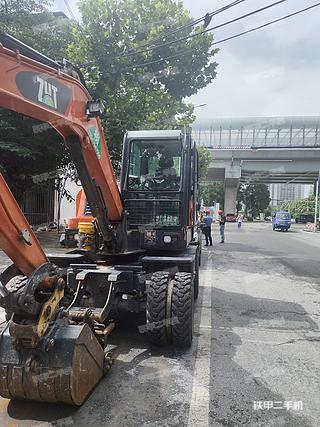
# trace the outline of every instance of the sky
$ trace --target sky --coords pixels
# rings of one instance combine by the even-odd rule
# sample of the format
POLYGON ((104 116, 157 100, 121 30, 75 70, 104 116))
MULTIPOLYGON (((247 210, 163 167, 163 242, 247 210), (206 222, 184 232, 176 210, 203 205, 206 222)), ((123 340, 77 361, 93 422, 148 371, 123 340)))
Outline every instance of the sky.
MULTIPOLYGON (((208 119, 226 117, 295 116, 316 116, 320 114, 320 6, 299 15, 237 39, 220 44, 220 50, 214 59, 218 63, 217 77, 212 83, 188 100, 196 105, 207 104, 194 110, 198 119, 208 119)), ((213 33, 215 41, 262 24, 316 3, 318 0, 288 0, 283 3, 268 10, 217 30, 213 33)), ((274 2, 276 0, 246 0, 241 4, 212 18, 211 27, 274 2)), ((206 12, 211 12, 231 2, 231 0, 182 0, 185 6, 194 18, 202 17, 206 12)), ((69 16, 63 0, 56 0, 54 10, 63 10, 69 16)), ((75 15, 78 14, 75 0, 68 0, 75 15)))

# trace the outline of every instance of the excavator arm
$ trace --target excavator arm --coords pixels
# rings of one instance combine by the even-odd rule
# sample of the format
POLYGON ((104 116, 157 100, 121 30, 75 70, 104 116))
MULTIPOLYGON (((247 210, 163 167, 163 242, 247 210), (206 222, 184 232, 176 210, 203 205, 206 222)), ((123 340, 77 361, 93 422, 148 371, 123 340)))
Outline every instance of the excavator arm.
MULTIPOLYGON (((86 286, 81 278, 71 286, 67 286, 67 270, 49 261, 4 179, 0 173, 0 247, 14 263, 0 275, 0 306, 5 308, 8 322, 0 332, 0 395, 4 397, 80 405, 110 366, 110 357, 104 352, 105 338, 112 328, 112 324, 107 322, 106 318, 114 291, 113 284, 105 279, 103 289, 99 288, 99 296, 104 304, 96 310, 82 307, 80 302, 86 286)), ((95 218, 102 238, 100 250, 104 253, 113 254, 123 250, 125 216, 121 199, 99 116, 102 107, 100 101, 92 100, 79 74, 70 67, 67 69, 8 35, 0 33, 0 107, 26 115, 46 123, 54 128, 62 137, 69 150, 85 192, 92 214, 95 218)), ((109 277, 109 269, 102 271, 104 279, 109 277)), ((47 148, 43 140, 43 150, 47 148)))
MULTIPOLYGON (((90 95, 75 71, 64 72, 62 66, 37 52, 7 34, 0 34, 0 107, 15 111, 47 123, 55 129, 62 137, 69 150, 85 192, 92 213, 97 220, 106 250, 110 253, 116 252, 119 245, 116 239, 111 223, 120 223, 123 217, 123 207, 114 172, 105 139, 101 123, 98 117, 100 105, 98 101, 93 101, 90 95)), ((1 177, 0 186, 0 208, 7 221, 1 221, 0 228, 1 239, 0 244, 3 249, 24 274, 30 274, 45 258, 41 249, 17 205, 8 217, 6 206, 8 199, 13 205, 12 196, 1 177), (29 244, 22 235, 24 230, 28 230, 30 237, 29 244), (18 251, 9 248, 18 247, 18 251), (6 227, 9 220, 11 227, 6 227)))

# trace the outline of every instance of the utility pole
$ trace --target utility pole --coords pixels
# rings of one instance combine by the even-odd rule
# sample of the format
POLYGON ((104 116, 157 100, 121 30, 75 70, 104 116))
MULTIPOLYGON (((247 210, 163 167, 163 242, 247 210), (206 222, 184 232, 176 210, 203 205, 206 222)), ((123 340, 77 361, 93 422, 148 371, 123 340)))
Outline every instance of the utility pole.
POLYGON ((319 211, 318 209, 318 221, 320 225, 320 206, 319 199, 320 183, 320 170, 319 168, 318 183, 318 207, 319 211))
POLYGON ((319 195, 319 190, 320 172, 320 167, 319 169, 318 178, 316 182, 316 187, 315 204, 315 209, 314 222, 315 226, 314 231, 316 231, 316 229, 317 219, 320 218, 320 208, 318 214, 319 195))

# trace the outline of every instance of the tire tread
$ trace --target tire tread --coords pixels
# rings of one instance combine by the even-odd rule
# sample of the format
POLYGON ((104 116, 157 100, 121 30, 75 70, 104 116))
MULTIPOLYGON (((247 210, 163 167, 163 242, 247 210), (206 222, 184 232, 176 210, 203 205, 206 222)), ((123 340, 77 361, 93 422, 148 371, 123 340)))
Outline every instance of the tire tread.
POLYGON ((146 313, 147 327, 147 331, 149 342, 156 345, 162 346, 167 343, 167 338, 165 320, 166 316, 167 294, 167 290, 170 277, 169 272, 154 272, 149 283, 147 295, 147 308, 146 313))
POLYGON ((194 296, 192 279, 190 273, 179 272, 175 275, 174 279, 172 298, 172 303, 171 314, 173 322, 172 323, 172 339, 173 345, 180 347, 190 347, 192 342, 193 332, 194 302, 194 296))

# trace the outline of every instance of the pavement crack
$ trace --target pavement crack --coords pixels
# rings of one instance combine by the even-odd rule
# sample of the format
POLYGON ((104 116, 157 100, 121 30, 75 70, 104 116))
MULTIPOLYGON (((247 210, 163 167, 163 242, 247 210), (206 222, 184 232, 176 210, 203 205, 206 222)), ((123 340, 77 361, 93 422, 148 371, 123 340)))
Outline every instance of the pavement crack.
POLYGON ((277 346, 289 344, 293 344, 299 341, 319 342, 320 342, 320 337, 307 337, 303 338, 291 339, 285 342, 280 343, 273 345, 276 346, 277 346))
POLYGON ((290 314, 302 316, 320 316, 320 314, 316 313, 299 312, 293 311, 287 311, 283 310, 277 311, 271 311, 260 309, 258 310, 250 309, 248 310, 240 313, 240 315, 247 316, 249 316, 254 313, 266 313, 271 315, 274 314, 290 314))
POLYGON ((306 339, 290 339, 290 340, 280 343, 273 345, 275 346, 279 346, 288 344, 292 344, 296 342, 297 341, 303 341, 306 339))

